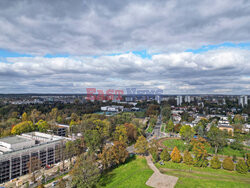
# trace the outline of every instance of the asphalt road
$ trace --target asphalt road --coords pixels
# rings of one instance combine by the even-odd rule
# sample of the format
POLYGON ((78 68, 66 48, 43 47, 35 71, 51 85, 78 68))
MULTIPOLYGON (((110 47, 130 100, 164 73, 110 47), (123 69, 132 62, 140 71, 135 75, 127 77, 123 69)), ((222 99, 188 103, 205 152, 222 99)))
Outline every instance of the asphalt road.
POLYGON ((161 119, 161 115, 159 115, 157 119, 157 122, 155 126, 153 131, 153 135, 154 135, 156 139, 160 138, 161 134, 161 129, 160 131, 162 120, 161 119))

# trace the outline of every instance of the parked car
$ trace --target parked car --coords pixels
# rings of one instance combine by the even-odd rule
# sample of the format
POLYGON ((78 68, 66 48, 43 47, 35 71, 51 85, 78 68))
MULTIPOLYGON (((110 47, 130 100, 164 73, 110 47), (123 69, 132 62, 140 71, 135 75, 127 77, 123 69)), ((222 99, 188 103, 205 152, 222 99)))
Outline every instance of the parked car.
POLYGON ((52 184, 52 187, 55 187, 57 185, 58 181, 54 181, 52 184))

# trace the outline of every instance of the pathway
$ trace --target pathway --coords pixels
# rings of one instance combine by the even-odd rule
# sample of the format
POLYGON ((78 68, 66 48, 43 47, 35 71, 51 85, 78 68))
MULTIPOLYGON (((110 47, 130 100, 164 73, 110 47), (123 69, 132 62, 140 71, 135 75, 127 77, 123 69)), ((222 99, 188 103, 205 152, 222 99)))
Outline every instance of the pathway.
POLYGON ((175 184, 177 183, 178 177, 166 175, 161 173, 154 164, 151 159, 151 156, 147 156, 146 158, 148 166, 154 171, 153 175, 150 177, 146 183, 146 185, 156 188, 174 188, 175 184))

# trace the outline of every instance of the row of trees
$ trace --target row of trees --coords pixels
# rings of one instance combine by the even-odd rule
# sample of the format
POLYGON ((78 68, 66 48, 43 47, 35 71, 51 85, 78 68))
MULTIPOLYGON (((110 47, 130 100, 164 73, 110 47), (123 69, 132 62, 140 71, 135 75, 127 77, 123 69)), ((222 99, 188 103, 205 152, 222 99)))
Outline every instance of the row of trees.
MULTIPOLYGON (((152 156, 154 162, 156 162, 160 160, 167 161, 172 160, 172 162, 179 163, 183 161, 184 163, 188 165, 192 165, 196 167, 207 167, 209 164, 208 158, 207 160, 208 154, 206 148, 207 147, 209 143, 207 143, 205 139, 202 138, 194 139, 190 142, 190 149, 194 155, 194 159, 188 150, 185 150, 183 158, 177 147, 174 147, 173 151, 169 155, 167 148, 164 148, 162 152, 159 152, 159 146, 157 142, 158 141, 153 141, 149 144, 146 139, 142 136, 140 136, 137 141, 135 145, 136 152, 140 154, 145 154, 149 152, 152 156)), ((222 165, 222 167, 227 170, 231 170, 231 171, 235 169, 234 163, 230 157, 225 158, 223 162, 221 163, 218 158, 216 154, 210 162, 210 166, 215 169, 220 169, 222 165)), ((250 171, 250 154, 247 155, 247 160, 245 161, 242 159, 239 160, 236 166, 236 170, 240 173, 246 173, 249 169, 250 171)))
MULTIPOLYGON (((171 156, 168 152, 167 149, 164 149, 162 153, 160 155, 160 159, 166 162, 172 160, 172 162, 179 163, 183 161, 186 165, 192 165, 196 166, 207 167, 209 164, 208 160, 205 158, 204 154, 202 159, 200 154, 200 156, 198 156, 196 152, 194 160, 193 158, 189 151, 185 150, 183 158, 179 151, 177 147, 175 147, 171 153, 171 156), (198 157, 198 161, 197 159, 198 157)), ((240 159, 236 165, 236 167, 234 164, 232 158, 228 157, 223 160, 223 162, 220 161, 218 157, 219 156, 214 155, 210 162, 210 167, 214 169, 220 169, 222 168, 226 170, 232 171, 236 169, 237 172, 242 173, 247 173, 250 169, 250 156, 248 155, 247 161, 240 159)))
POLYGON ((196 134, 201 137, 206 137, 208 141, 210 144, 214 149, 215 154, 217 154, 219 150, 221 150, 228 144, 227 141, 229 138, 233 138, 234 140, 229 146, 233 149, 242 151, 243 147, 242 143, 243 139, 241 134, 236 132, 235 131, 234 136, 230 136, 227 131, 223 131, 219 129, 216 125, 211 125, 211 126, 208 132, 207 130, 204 136, 204 134, 198 134, 203 131, 203 128, 200 126, 197 130, 197 126, 193 128, 188 125, 183 125, 182 127, 181 125, 180 132, 181 138, 187 142, 188 145, 195 134, 196 134))
POLYGON ((93 187, 93 185, 96 185, 99 180, 102 173, 111 168, 113 168, 125 162, 129 155, 127 148, 130 145, 136 142, 136 140, 142 135, 145 126, 141 123, 135 119, 133 113, 122 113, 118 115, 113 117, 104 116, 93 114, 85 115, 83 116, 79 125, 74 125, 73 127, 75 132, 81 132, 83 136, 84 143, 88 151, 77 157, 77 161, 72 171, 72 187, 93 187))

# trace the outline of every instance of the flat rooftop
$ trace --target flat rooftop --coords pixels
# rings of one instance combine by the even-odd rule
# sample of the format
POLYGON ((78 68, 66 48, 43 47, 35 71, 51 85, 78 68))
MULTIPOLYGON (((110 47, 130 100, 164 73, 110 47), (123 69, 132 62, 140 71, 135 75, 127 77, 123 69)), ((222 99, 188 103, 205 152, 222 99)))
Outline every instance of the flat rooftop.
POLYGON ((12 155, 13 154, 21 154, 22 152, 26 152, 30 150, 35 150, 40 148, 44 148, 45 145, 52 145, 57 142, 57 143, 68 138, 63 137, 54 135, 51 135, 39 132, 31 132, 29 133, 24 133, 20 135, 7 137, 3 138, 0 139, 0 160, 12 155))
POLYGON ((26 142, 31 140, 29 139, 17 136, 10 136, 12 137, 8 137, 2 138, 1 137, 0 142, 2 142, 10 144, 14 144, 26 142))

